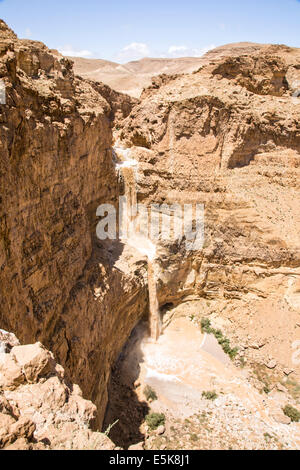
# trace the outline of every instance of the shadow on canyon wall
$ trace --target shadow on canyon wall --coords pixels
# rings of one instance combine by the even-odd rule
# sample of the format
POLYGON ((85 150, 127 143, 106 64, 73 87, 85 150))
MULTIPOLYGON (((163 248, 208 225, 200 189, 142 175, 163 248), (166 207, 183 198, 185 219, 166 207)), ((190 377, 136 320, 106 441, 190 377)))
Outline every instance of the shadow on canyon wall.
POLYGON ((103 431, 106 431, 112 424, 116 423, 112 428, 109 435, 110 439, 117 445, 125 449, 144 440, 144 435, 141 433, 140 428, 150 410, 149 405, 144 401, 141 402, 135 390, 135 384, 139 376, 140 370, 140 365, 143 361, 143 354, 141 348, 141 343, 143 339, 141 332, 146 331, 137 327, 133 331, 129 339, 115 364, 112 369, 111 378, 108 391, 109 400, 104 421, 103 431))

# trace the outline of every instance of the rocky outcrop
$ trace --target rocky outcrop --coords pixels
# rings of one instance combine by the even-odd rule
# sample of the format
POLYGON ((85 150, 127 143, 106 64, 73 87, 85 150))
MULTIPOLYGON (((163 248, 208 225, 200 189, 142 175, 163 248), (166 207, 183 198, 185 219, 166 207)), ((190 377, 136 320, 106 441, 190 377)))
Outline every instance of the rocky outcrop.
POLYGON ((81 390, 77 385, 69 384, 65 378, 64 369, 54 361, 53 354, 46 350, 41 343, 26 346, 16 345, 17 341, 14 335, 1 331, 1 344, 11 349, 8 353, 0 352, 0 448, 8 450, 42 450, 46 449, 67 450, 80 450, 113 449, 114 445, 105 435, 91 431, 90 426, 96 417, 96 407, 89 401, 83 399, 81 390))
POLYGON ((88 83, 92 85, 97 92, 109 103, 111 110, 110 117, 112 124, 113 122, 114 127, 118 127, 121 121, 128 117, 133 108, 139 101, 139 100, 122 93, 119 93, 103 83, 95 81, 89 80, 88 83))

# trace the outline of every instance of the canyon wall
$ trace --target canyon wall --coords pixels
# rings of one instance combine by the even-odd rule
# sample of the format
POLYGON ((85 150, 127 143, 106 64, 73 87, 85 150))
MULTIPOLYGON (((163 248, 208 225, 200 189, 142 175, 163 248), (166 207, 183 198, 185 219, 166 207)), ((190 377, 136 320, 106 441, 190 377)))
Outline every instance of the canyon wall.
POLYGON ((205 237, 203 250, 187 253, 181 240, 160 248, 160 266, 157 270, 160 304, 177 303, 183 299, 203 298, 212 303, 211 309, 204 302, 203 313, 217 316, 238 346, 247 348, 258 343, 265 346, 249 353, 251 360, 262 361, 270 356, 275 358, 281 371, 285 366, 300 371, 292 362, 292 343, 299 339, 299 300, 300 263, 299 214, 300 201, 299 182, 300 155, 299 92, 300 51, 285 46, 245 45, 208 53, 200 70, 191 74, 155 78, 151 87, 144 91, 140 102, 125 121, 119 135, 125 145, 131 148, 132 157, 139 161, 140 177, 138 192, 140 203, 202 203, 205 207, 205 237))
POLYGON ((124 117, 128 114, 134 101, 113 91, 101 84, 92 84, 74 76, 71 62, 37 42, 19 39, 2 21, 0 27, 0 77, 6 86, 6 104, 0 106, 0 327, 15 333, 23 344, 39 341, 52 350, 57 360, 64 365, 70 378, 81 385, 85 397, 92 398, 98 407, 98 425, 102 422, 107 400, 106 388, 111 366, 134 326, 145 310, 147 299, 143 276, 130 271, 127 275, 114 267, 115 260, 122 252, 122 246, 117 246, 113 254, 96 241, 96 209, 99 204, 115 202, 118 195, 118 184, 112 156, 112 121, 119 116, 124 117))

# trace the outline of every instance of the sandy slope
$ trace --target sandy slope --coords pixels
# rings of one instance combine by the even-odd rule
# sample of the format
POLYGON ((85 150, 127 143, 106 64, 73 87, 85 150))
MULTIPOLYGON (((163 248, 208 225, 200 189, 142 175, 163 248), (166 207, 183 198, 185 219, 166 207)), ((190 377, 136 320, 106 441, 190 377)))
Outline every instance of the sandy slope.
POLYGON ((134 97, 139 97, 143 88, 148 87, 151 83, 151 78, 162 73, 174 74, 179 73, 187 73, 196 70, 201 64, 201 58, 160 59, 153 59, 147 58, 137 61, 130 62, 123 65, 99 59, 72 58, 74 65, 75 72, 83 77, 101 81, 118 91, 125 92, 134 97))

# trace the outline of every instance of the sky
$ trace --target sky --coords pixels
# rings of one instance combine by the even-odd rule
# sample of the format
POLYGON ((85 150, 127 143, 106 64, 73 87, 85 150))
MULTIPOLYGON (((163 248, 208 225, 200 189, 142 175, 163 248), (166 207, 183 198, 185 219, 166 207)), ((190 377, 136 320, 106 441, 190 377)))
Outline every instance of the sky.
POLYGON ((300 0, 294 0, 173 0, 83 0, 0 0, 0 16, 20 37, 42 41, 50 48, 61 50, 62 54, 92 58, 99 58, 123 63, 145 57, 167 57, 200 56, 211 48, 228 43, 246 41, 264 43, 276 43, 300 47, 300 0))

